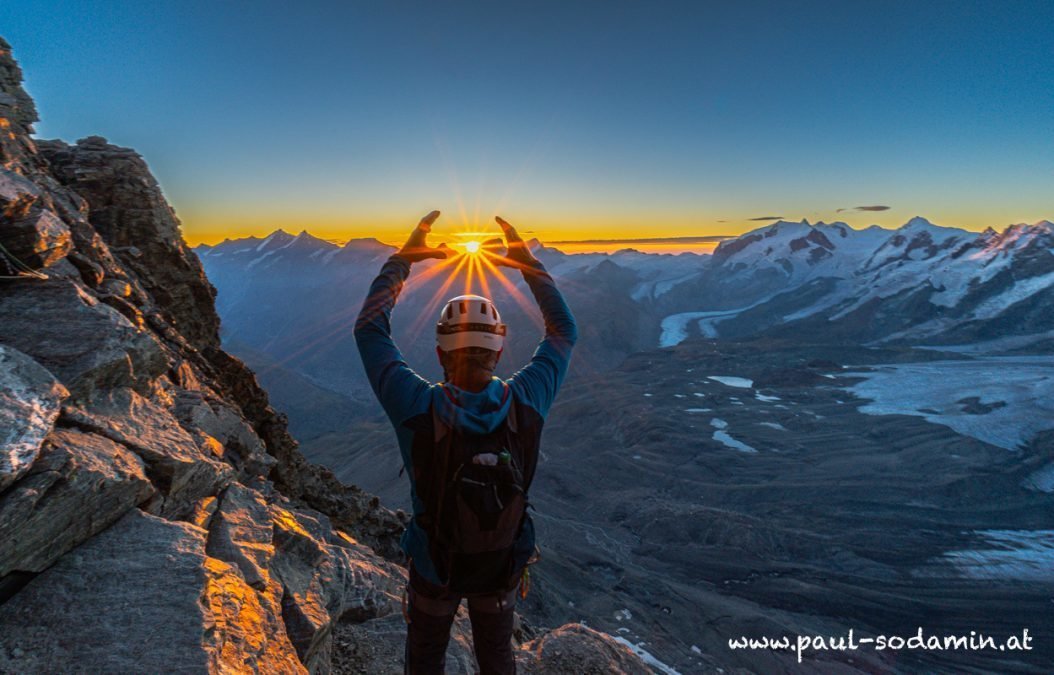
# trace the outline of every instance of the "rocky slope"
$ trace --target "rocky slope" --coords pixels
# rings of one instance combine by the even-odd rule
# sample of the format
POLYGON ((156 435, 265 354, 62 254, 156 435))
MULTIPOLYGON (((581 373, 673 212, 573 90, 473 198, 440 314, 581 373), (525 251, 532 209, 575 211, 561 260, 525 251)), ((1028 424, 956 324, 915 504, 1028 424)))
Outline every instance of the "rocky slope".
MULTIPOLYGON (((332 659, 334 632, 359 630, 368 639, 374 620, 389 628, 376 661, 358 659, 358 667, 374 673, 395 666, 384 658, 398 658, 400 597, 405 578, 396 541, 406 516, 384 509, 373 496, 340 483, 328 470, 307 463, 248 367, 221 349, 214 294, 196 256, 183 244, 177 219, 142 158, 99 137, 82 138, 76 145, 30 138, 36 115, 7 42, 0 41, 0 371, 0 672, 329 672, 346 668, 332 659)), ((560 670, 545 648, 556 639, 582 657, 574 670, 611 666, 641 672, 642 662, 601 635, 569 627, 525 646, 519 657, 526 670, 560 670)), ((354 639, 343 639, 340 654, 354 646, 354 639)))

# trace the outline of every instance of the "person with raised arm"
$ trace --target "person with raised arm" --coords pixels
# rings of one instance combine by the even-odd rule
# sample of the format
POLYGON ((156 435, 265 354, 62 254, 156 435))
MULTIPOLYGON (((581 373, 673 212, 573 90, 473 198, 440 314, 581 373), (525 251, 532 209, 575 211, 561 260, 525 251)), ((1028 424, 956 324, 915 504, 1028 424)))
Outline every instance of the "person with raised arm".
POLYGON ((391 314, 413 263, 432 258, 445 259, 455 254, 447 246, 429 247, 426 239, 440 213, 434 210, 422 219, 403 247, 387 259, 370 288, 356 323, 355 338, 371 386, 393 426, 409 481, 413 515, 400 543, 410 562, 404 613, 408 625, 404 669, 409 673, 443 673, 451 625, 462 598, 467 599, 476 659, 483 675, 515 673, 511 639, 516 598, 525 596, 529 579, 528 564, 537 558, 533 523, 527 511, 529 490, 536 468, 542 427, 566 373, 577 336, 576 321, 552 277, 509 223, 496 217, 505 237, 506 253, 502 257, 482 250, 494 263, 520 271, 542 313, 546 330, 529 363, 505 380, 493 375, 503 351, 507 328, 492 300, 478 295, 461 295, 446 302, 436 324, 436 353, 445 375, 437 384, 424 379, 407 364, 391 336, 391 314))

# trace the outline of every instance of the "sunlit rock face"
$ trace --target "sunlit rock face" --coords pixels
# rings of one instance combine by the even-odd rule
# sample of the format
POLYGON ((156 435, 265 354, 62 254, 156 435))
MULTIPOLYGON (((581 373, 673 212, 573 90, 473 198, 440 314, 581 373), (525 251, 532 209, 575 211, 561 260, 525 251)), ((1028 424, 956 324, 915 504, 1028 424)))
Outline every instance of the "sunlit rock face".
POLYGON ((100 672, 162 671, 180 663, 195 671, 227 671, 253 661, 266 672, 328 671, 332 623, 348 613, 362 620, 396 611, 404 571, 381 556, 395 557, 402 520, 356 488, 341 485, 325 470, 306 464, 250 370, 220 349, 213 288, 179 234, 179 223, 141 156, 92 136, 72 145, 29 137, 36 115, 6 42, 0 41, 0 245, 0 370, 0 655, 2 672, 84 669, 100 672), (137 637, 149 628, 151 649, 143 650, 137 637))
MULTIPOLYGON (((326 673, 334 671, 333 630, 392 620, 402 624, 400 608, 405 575, 397 540, 407 519, 356 487, 342 484, 328 470, 307 463, 250 369, 220 348, 213 291, 195 254, 182 241, 177 218, 140 155, 95 136, 71 144, 31 139, 36 112, 7 43, 0 39, 0 462, 0 672, 197 672, 326 673)), ((388 637, 390 649, 401 649, 403 630, 388 637)))

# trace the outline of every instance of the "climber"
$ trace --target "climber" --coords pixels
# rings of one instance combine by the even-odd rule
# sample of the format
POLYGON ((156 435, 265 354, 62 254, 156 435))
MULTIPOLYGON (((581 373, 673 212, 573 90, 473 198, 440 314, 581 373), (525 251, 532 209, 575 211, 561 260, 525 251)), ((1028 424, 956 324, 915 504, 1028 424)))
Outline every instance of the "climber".
POLYGON ((408 623, 404 669, 409 673, 442 673, 451 625, 462 598, 467 599, 476 657, 482 674, 516 672, 511 641, 515 600, 526 592, 527 566, 536 552, 533 524, 527 512, 528 492, 535 470, 542 425, 567 370, 577 331, 574 318, 549 273, 510 224, 496 217, 506 239, 506 255, 484 252, 493 263, 520 270, 542 313, 546 332, 528 364, 504 381, 493 374, 504 349, 506 327, 490 299, 470 294, 451 299, 443 308, 436 326, 436 352, 445 375, 442 382, 432 384, 409 368, 391 337, 390 316, 413 262, 455 255, 447 246, 429 247, 425 240, 440 212, 434 211, 423 218, 404 246, 388 258, 369 290, 356 323, 355 337, 369 382, 394 427, 410 486, 413 516, 400 541, 410 562, 404 614, 408 623))

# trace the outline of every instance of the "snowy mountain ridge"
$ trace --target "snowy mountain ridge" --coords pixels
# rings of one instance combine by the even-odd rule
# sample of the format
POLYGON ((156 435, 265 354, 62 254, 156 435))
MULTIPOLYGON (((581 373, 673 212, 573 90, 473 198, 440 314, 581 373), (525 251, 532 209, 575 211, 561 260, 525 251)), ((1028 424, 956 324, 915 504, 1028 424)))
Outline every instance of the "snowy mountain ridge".
POLYGON ((697 332, 713 337, 769 332, 831 331, 847 339, 915 341, 943 336, 968 342, 980 337, 991 339, 1012 335, 1034 334, 1043 340, 1054 327, 1044 313, 1054 302, 1054 225, 1049 220, 1009 225, 1000 232, 990 227, 980 232, 938 225, 916 216, 894 231, 874 226, 858 231, 843 223, 776 222, 721 243, 702 277, 685 288, 682 297, 695 291, 700 298, 715 298, 714 303, 693 307, 689 318, 670 320, 667 325, 677 327, 677 332, 664 334, 661 344, 673 344, 691 334, 683 322, 700 322, 697 332))

